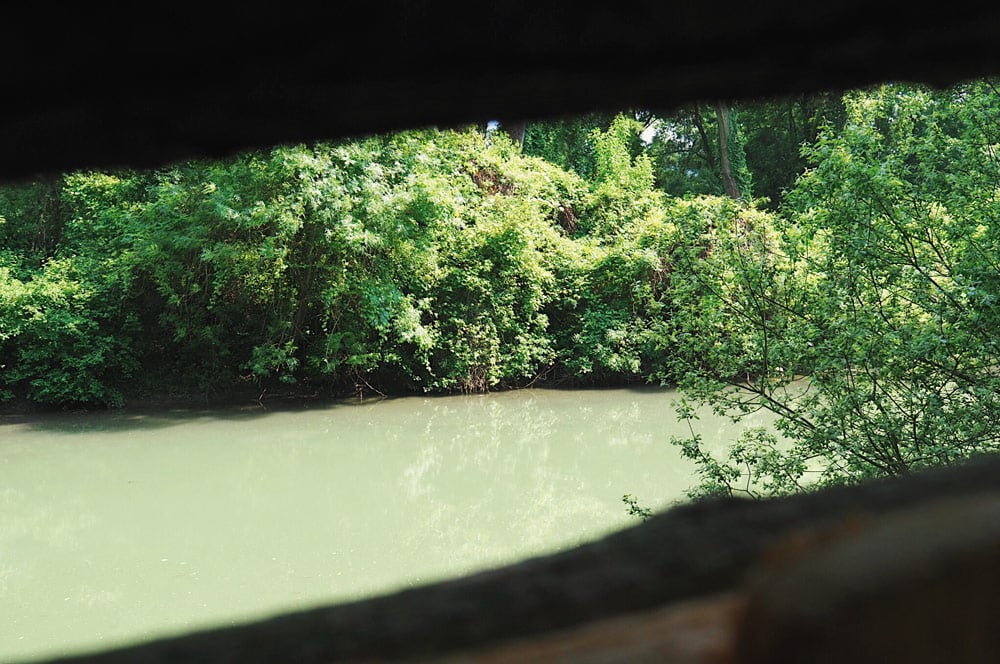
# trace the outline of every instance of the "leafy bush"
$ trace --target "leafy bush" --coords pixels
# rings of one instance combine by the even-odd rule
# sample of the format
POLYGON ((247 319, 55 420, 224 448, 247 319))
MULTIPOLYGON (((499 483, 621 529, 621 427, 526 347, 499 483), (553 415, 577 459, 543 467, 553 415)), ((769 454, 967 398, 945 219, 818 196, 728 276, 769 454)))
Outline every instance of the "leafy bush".
POLYGON ((827 129, 807 154, 814 166, 799 181, 773 234, 756 221, 750 234, 716 228, 706 258, 678 265, 691 281, 679 303, 687 312, 676 317, 679 352, 675 372, 688 371, 681 385, 694 398, 736 415, 764 407, 775 412, 787 446, 773 438, 731 448, 727 462, 710 458, 696 441, 679 441, 708 475, 708 491, 730 490, 744 478, 765 479, 764 492, 785 492, 803 484, 852 482, 866 477, 907 473, 925 466, 950 463, 1000 446, 1000 414, 996 308, 999 259, 995 223, 1000 167, 994 157, 999 99, 989 81, 938 92, 911 86, 886 86, 845 96, 846 121, 842 130, 827 129))

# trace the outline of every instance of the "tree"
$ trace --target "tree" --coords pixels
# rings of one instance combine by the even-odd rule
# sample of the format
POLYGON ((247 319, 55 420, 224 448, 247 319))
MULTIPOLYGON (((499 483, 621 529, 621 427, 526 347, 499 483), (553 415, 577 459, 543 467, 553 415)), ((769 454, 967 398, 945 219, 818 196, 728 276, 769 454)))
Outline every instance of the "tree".
POLYGON ((528 123, 525 129, 523 148, 525 154, 541 158, 565 170, 573 172, 585 179, 591 179, 594 175, 594 155, 591 137, 594 130, 606 131, 616 114, 610 113, 592 113, 575 117, 528 123))
POLYGON ((772 209, 778 209, 786 192, 792 188, 796 179, 805 171, 807 163, 802 148, 813 145, 824 128, 837 130, 843 126, 844 114, 842 95, 832 92, 823 92, 815 94, 744 102, 735 105, 739 118, 740 131, 745 140, 744 146, 747 168, 752 174, 755 194, 766 199, 766 205, 772 209))
POLYGON ((501 126, 507 131, 508 135, 513 143, 518 146, 522 146, 524 143, 526 127, 527 123, 523 120, 512 120, 501 123, 501 126))
POLYGON ((740 189, 733 175, 729 146, 733 129, 731 122, 729 106, 724 102, 717 102, 715 107, 718 121, 719 168, 724 190, 727 196, 738 200, 741 196, 740 189))
POLYGON ((747 168, 743 147, 743 138, 736 112, 728 103, 718 102, 709 107, 699 104, 667 114, 653 113, 656 130, 646 151, 654 161, 658 187, 670 195, 700 194, 725 195, 736 198, 749 195, 752 190, 750 172, 747 168))
POLYGON ((845 95, 846 121, 841 131, 828 126, 806 154, 813 166, 799 181, 787 204, 795 212, 768 232, 758 223, 713 229, 707 260, 687 262, 692 278, 679 294, 673 334, 681 339, 675 361, 690 369, 681 384, 690 396, 736 416, 764 407, 776 413, 783 442, 773 435, 753 434, 721 460, 708 454, 698 438, 677 442, 705 471, 708 490, 732 492, 739 486, 764 493, 797 490, 814 474, 820 483, 850 482, 867 477, 907 473, 924 466, 948 463, 1000 447, 1000 382, 995 303, 1000 295, 1000 238, 989 220, 996 218, 1000 169, 993 148, 1000 136, 1000 98, 990 81, 940 91, 895 84, 845 95))

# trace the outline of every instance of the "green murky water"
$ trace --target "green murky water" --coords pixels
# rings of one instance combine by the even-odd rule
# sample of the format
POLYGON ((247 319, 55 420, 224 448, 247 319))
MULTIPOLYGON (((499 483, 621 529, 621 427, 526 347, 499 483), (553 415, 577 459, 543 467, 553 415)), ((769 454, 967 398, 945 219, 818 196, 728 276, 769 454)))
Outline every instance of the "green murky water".
MULTIPOLYGON (((0 661, 23 660, 105 648, 174 633, 259 618, 278 612, 387 592, 562 549, 638 522, 627 514, 621 495, 633 492, 646 507, 661 508, 681 499, 694 480, 693 467, 668 442, 675 426, 672 391, 615 389, 568 391, 532 390, 484 395, 353 402, 294 409, 238 409, 198 412, 79 414, 0 420, 0 661)), ((705 414, 700 423, 706 438, 724 441, 738 434, 728 421, 705 414)))

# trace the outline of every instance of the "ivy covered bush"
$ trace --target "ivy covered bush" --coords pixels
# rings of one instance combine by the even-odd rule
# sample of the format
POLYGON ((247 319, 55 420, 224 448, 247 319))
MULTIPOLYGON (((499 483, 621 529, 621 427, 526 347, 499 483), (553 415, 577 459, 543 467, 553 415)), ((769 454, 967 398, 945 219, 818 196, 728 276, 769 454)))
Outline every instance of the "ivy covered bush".
POLYGON ((649 160, 628 154, 636 127, 622 116, 605 133, 595 129, 596 179, 591 181, 524 153, 503 134, 427 130, 335 144, 285 146, 214 163, 190 162, 151 172, 72 173, 55 182, 4 190, 0 198, 6 244, 2 276, 2 395, 49 403, 122 404, 130 394, 219 393, 247 385, 337 394, 359 388, 378 391, 483 391, 558 379, 565 383, 644 379, 667 351, 650 333, 665 310, 665 271, 677 230, 668 220, 664 194, 654 189, 649 160), (26 245, 11 240, 40 234, 44 225, 45 242, 26 245))

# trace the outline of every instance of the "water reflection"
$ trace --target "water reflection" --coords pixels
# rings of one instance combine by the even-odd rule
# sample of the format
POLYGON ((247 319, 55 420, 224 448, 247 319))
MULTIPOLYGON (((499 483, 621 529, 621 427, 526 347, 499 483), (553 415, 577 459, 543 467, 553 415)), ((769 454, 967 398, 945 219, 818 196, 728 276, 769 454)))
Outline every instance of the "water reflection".
MULTIPOLYGON (((631 523, 620 497, 629 491, 654 508, 680 499, 693 480, 692 466, 667 443, 674 423, 671 393, 660 390, 533 391, 476 396, 397 399, 285 409, 57 416, 0 423, 0 625, 0 661, 115 645, 180 630, 247 619, 273 612, 389 591, 569 546, 631 523)), ((732 424, 706 414, 701 422, 706 436, 723 440, 737 435, 732 424)))

